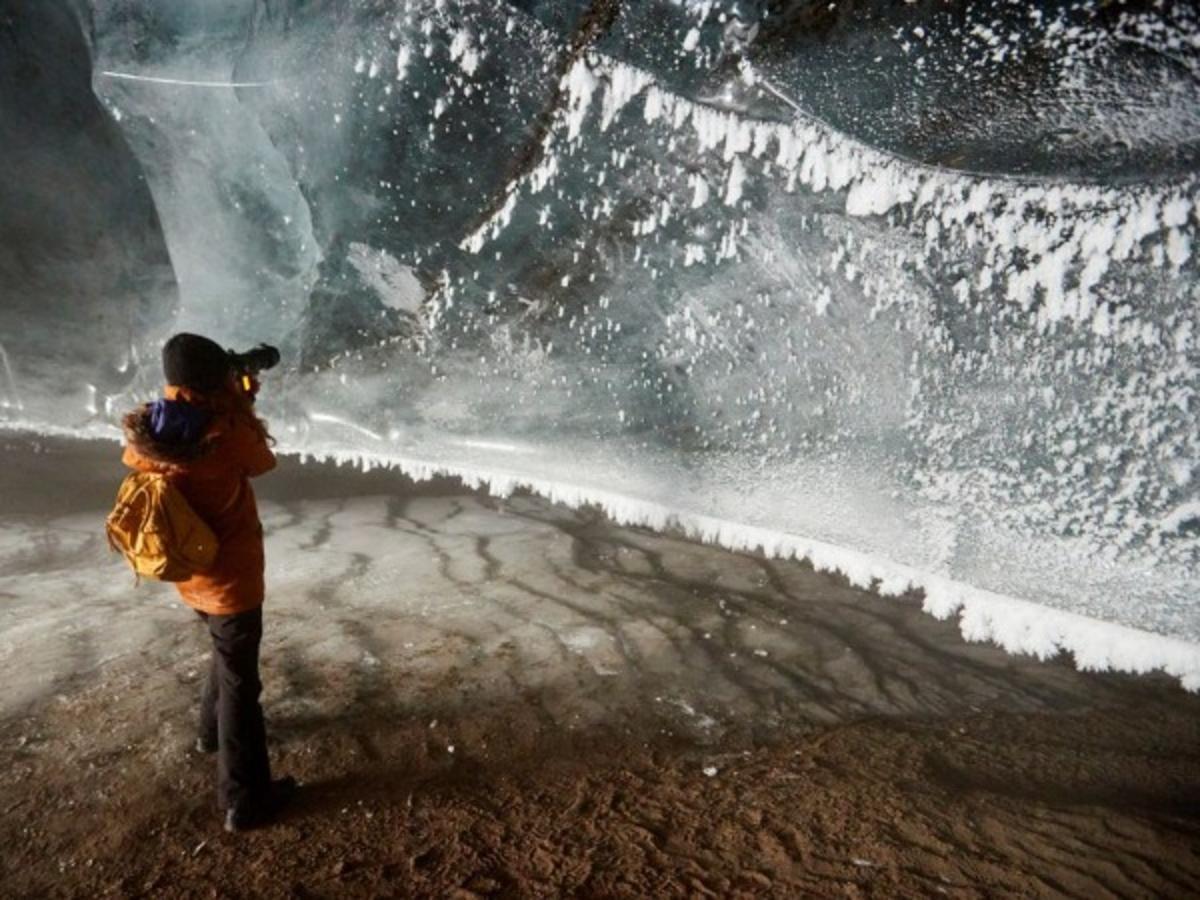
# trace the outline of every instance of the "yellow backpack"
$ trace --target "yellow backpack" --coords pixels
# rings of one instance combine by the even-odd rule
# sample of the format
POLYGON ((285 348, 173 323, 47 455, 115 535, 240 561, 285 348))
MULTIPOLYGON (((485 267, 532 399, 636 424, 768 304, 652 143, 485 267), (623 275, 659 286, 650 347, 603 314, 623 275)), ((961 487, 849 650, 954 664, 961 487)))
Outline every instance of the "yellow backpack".
POLYGON ((179 490, 163 475, 156 473, 135 472, 126 477, 119 488, 115 505, 105 522, 110 547, 124 555, 136 576, 171 582, 183 581, 211 566, 217 556, 218 542, 212 530, 195 512, 179 490))

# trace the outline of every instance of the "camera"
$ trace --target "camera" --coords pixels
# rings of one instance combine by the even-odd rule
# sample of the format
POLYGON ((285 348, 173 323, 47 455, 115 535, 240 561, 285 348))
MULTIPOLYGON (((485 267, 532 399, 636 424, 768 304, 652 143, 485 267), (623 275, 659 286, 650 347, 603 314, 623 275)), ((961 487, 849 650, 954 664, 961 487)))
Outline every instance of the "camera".
POLYGON ((271 369, 280 362, 280 353, 278 349, 265 343, 261 343, 256 347, 247 351, 239 353, 229 350, 228 355, 232 366, 239 373, 245 376, 253 376, 264 370, 271 369))
POLYGON ((278 349, 265 343, 260 343, 256 348, 240 353, 231 350, 227 351, 230 365, 237 374, 240 388, 253 404, 259 389, 257 375, 262 371, 273 367, 280 362, 280 354, 278 349))

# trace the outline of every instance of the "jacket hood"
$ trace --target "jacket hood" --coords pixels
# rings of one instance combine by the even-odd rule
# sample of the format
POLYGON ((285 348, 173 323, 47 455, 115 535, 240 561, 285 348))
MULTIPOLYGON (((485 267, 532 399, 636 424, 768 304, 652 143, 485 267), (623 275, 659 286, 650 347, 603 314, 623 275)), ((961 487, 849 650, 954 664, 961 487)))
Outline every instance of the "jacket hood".
POLYGON ((169 467, 183 466, 206 455, 213 448, 215 435, 209 430, 213 415, 207 410, 181 400, 160 399, 143 405, 127 414, 123 421, 125 438, 128 445, 146 460, 169 467))

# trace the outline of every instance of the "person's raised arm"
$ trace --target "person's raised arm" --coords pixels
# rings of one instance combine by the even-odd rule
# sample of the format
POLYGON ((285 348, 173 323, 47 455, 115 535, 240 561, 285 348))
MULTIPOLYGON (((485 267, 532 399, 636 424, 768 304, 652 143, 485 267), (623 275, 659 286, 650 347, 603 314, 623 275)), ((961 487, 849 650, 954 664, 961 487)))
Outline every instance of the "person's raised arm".
POLYGON ((276 458, 269 446, 266 435, 248 422, 238 421, 232 435, 234 463, 239 465, 248 477, 256 477, 269 471, 276 466, 276 458))

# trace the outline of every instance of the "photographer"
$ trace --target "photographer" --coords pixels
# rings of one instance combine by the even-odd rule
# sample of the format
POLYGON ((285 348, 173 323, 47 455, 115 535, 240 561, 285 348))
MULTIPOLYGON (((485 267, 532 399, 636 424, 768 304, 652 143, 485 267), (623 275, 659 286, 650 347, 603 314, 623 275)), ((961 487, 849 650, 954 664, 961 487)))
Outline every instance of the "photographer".
POLYGON ((204 618, 213 641, 212 663, 202 698, 197 750, 218 753, 218 804, 225 812, 225 830, 238 831, 269 822, 295 791, 294 779, 271 780, 260 694, 258 663, 264 596, 263 535, 250 479, 275 467, 269 432, 253 410, 258 372, 279 362, 279 351, 265 345, 242 355, 228 352, 211 340, 182 332, 169 339, 161 351, 167 384, 163 397, 126 415, 123 463, 137 471, 160 473, 168 478, 218 538, 217 557, 211 566, 176 585, 183 600, 204 618))

